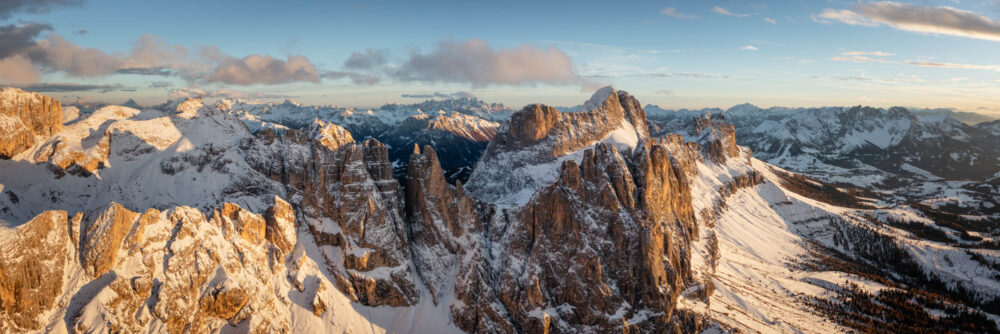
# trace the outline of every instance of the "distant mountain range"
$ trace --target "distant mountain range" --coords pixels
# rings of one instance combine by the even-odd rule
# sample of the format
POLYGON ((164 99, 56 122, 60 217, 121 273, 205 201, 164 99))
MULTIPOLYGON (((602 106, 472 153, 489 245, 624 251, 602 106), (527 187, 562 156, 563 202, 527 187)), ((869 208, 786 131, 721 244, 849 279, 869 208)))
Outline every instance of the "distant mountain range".
POLYGON ((997 121, 979 123, 973 126, 962 122, 949 113, 927 112, 914 113, 904 108, 879 109, 866 107, 782 108, 763 109, 745 103, 726 110, 717 109, 669 111, 653 106, 646 106, 656 132, 673 132, 684 127, 691 118, 706 114, 716 115, 734 123, 739 143, 753 149, 756 157, 789 169, 818 177, 828 181, 864 187, 877 186, 889 186, 910 180, 934 180, 938 179, 983 181, 996 177, 1000 169, 1000 137, 996 131, 997 121))

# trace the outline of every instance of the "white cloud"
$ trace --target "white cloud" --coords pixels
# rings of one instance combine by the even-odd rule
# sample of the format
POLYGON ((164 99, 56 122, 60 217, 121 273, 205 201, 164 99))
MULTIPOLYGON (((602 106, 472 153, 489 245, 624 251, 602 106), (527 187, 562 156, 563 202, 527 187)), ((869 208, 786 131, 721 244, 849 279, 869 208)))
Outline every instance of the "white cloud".
POLYGON ((478 87, 492 85, 534 85, 539 83, 565 85, 587 83, 576 72, 569 55, 554 47, 541 48, 528 44, 508 49, 497 49, 478 39, 470 39, 463 42, 451 41, 441 41, 433 52, 425 54, 413 53, 408 60, 391 73, 398 79, 406 81, 416 81, 468 83, 478 87))
POLYGON ((387 63, 387 51, 381 50, 368 49, 363 52, 353 52, 344 64, 344 68, 353 69, 371 69, 383 65, 387 63))
POLYGON ((845 62, 863 62, 884 63, 888 63, 889 61, 879 58, 875 58, 857 55, 852 56, 835 56, 830 58, 831 60, 845 62))
POLYGON ((763 18, 763 21, 773 24, 778 24, 777 20, 768 17, 764 17, 766 18, 763 18))
POLYGON ((819 22, 827 23, 834 21, 856 26, 888 26, 901 30, 923 33, 955 36, 996 41, 1000 41, 1000 21, 991 18, 980 14, 950 7, 930 7, 894 2, 864 2, 856 5, 850 10, 826 9, 813 19, 819 22))
POLYGON ((895 54, 881 51, 847 51, 842 53, 843 55, 852 56, 868 56, 887 57, 892 56, 895 54))
POLYGON ((284 60, 265 55, 254 54, 241 59, 231 58, 221 61, 217 67, 204 79, 208 82, 219 82, 238 85, 263 84, 277 84, 295 82, 307 82, 320 83, 320 77, 315 66, 306 58, 302 56, 291 56, 284 60))
POLYGON ((881 51, 845 51, 839 56, 835 56, 829 59, 836 61, 849 62, 861 62, 884 63, 888 63, 893 62, 883 58, 893 56, 894 54, 881 51))
POLYGON ((33 67, 31 60, 22 55, 16 55, 0 59, 0 83, 14 85, 20 85, 33 83, 37 82, 39 78, 39 73, 33 67))
POLYGON ((747 45, 740 48, 741 50, 750 51, 757 51, 759 50, 758 47, 751 45, 747 45))
POLYGON ((247 99, 251 98, 270 99, 291 98, 292 96, 277 94, 266 94, 259 91, 255 93, 252 93, 229 89, 224 88, 213 90, 207 90, 192 88, 178 88, 170 91, 169 94, 170 98, 174 99, 197 98, 213 98, 236 99, 247 99))
POLYGON ((30 84, 38 81, 44 72, 61 72, 73 77, 93 77, 120 73, 138 75, 179 76, 190 82, 220 82, 238 85, 263 84, 275 84, 301 81, 318 83, 321 79, 315 66, 305 57, 293 56, 283 60, 266 55, 251 55, 240 59, 224 54, 215 47, 204 47, 198 52, 191 52, 186 47, 166 45, 153 35, 140 36, 129 52, 107 53, 98 49, 82 47, 56 34, 49 34, 44 39, 36 40, 41 33, 52 28, 46 24, 25 23, 18 25, 0 26, 0 82, 8 84, 30 84))
POLYGON ((928 67, 945 68, 964 69, 983 70, 1000 71, 1000 65, 989 65, 967 64, 956 63, 938 62, 916 61, 907 61, 908 64, 919 66, 928 67))
POLYGON ((679 12, 673 7, 667 7, 665 8, 664 8, 660 11, 661 13, 670 17, 681 19, 696 19, 699 17, 695 15, 683 14, 679 12))
POLYGON ((733 13, 727 9, 720 6, 716 6, 711 9, 711 12, 722 15, 736 17, 746 17, 751 15, 749 14, 733 13))

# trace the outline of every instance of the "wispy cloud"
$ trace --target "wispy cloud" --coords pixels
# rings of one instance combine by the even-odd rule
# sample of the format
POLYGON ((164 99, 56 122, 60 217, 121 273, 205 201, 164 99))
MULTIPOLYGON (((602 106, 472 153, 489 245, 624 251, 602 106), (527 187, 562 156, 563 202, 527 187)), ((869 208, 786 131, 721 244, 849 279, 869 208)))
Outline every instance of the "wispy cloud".
POLYGON ((991 18, 977 13, 949 7, 930 7, 894 2, 864 2, 856 4, 852 9, 826 9, 818 15, 813 17, 815 21, 826 23, 835 21, 851 25, 872 27, 885 25, 901 30, 923 33, 955 36, 996 41, 1000 41, 1000 21, 991 18))
POLYGON ((353 52, 343 65, 347 69, 371 69, 386 64, 388 60, 387 57, 387 51, 381 50, 368 49, 363 52, 353 52))
POLYGON ((0 19, 5 19, 16 13, 30 13, 32 14, 47 13, 54 7, 77 5, 82 2, 78 0, 5 0, 0 2, 0 19))
POLYGON ((747 45, 739 48, 742 50, 749 51, 758 51, 759 49, 758 47, 751 45, 747 45))
POLYGON ((844 55, 853 56, 868 56, 887 57, 892 56, 895 54, 881 51, 846 51, 841 53, 844 55))
POLYGON ((327 71, 322 73, 321 77, 325 79, 334 79, 349 78, 353 83, 361 85, 372 85, 376 83, 380 82, 381 79, 375 76, 364 74, 352 72, 342 71, 327 71))
POLYGON ((769 17, 765 17, 764 19, 763 17, 763 21, 773 24, 778 24, 778 21, 774 19, 769 17))
POLYGON ((174 99, 193 98, 213 98, 236 99, 248 99, 252 98, 265 99, 272 99, 293 98, 294 96, 279 94, 264 93, 259 91, 255 93, 251 93, 232 89, 225 89, 207 90, 192 88, 178 88, 170 91, 169 96, 174 99))
POLYGON ((831 60, 845 62, 861 62, 884 63, 892 62, 884 58, 892 56, 895 54, 879 51, 845 51, 839 55, 830 58, 831 60))
POLYGON ((118 90, 135 91, 127 89, 120 84, 107 85, 97 84, 56 83, 43 83, 39 84, 35 84, 19 87, 27 91, 52 93, 57 92, 73 92, 98 91, 105 93, 112 91, 118 90))
POLYGON ((157 81, 149 83, 148 87, 151 88, 165 88, 174 86, 174 84, 170 82, 164 81, 157 81))
POLYGON ((734 13, 723 7, 719 6, 714 6, 710 11, 714 13, 727 16, 738 17, 747 17, 752 15, 750 14, 734 13))
POLYGON ((926 67, 947 68, 962 69, 985 70, 1000 71, 1000 65, 989 65, 967 64, 956 63, 938 62, 916 61, 908 61, 905 63, 913 65, 926 67))
POLYGON ((660 11, 661 13, 670 17, 681 19, 696 19, 699 17, 695 15, 683 14, 679 12, 673 7, 667 7, 665 8, 664 8, 660 11))
POLYGON ((709 73, 687 72, 668 72, 666 73, 646 73, 638 75, 641 77, 660 78, 668 78, 691 79, 727 79, 731 77, 729 75, 713 74, 709 73))
POLYGON ((458 91, 460 92, 450 93, 437 92, 431 93, 407 93, 401 94, 401 97, 406 98, 431 99, 435 98, 448 99, 471 98, 475 98, 475 96, 471 93, 463 91, 458 91))

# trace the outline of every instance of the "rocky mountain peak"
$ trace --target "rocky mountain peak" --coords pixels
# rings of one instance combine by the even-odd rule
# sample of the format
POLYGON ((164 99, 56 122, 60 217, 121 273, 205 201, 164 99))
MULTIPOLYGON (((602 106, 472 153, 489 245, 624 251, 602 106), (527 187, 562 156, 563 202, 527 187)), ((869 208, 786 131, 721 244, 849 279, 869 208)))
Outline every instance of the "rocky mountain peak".
POLYGON ((522 203, 535 189, 555 181, 557 175, 555 171, 563 159, 580 159, 584 149, 602 142, 611 143, 622 149, 634 149, 650 139, 644 111, 638 101, 627 92, 615 90, 609 86, 598 90, 578 112, 562 112, 552 107, 539 104, 529 105, 512 115, 510 121, 499 129, 496 136, 486 149, 467 185, 468 189, 476 198, 484 198, 488 201, 517 198, 517 203, 522 203))
POLYGON ((37 141, 51 136, 61 131, 62 127, 62 107, 59 100, 36 93, 28 92, 15 88, 2 88, 0 92, 0 158, 7 159, 33 146, 37 141))
POLYGON ((330 149, 335 150, 340 147, 347 144, 353 143, 354 139, 349 131, 338 125, 329 122, 325 122, 316 118, 313 123, 306 130, 312 139, 317 141, 324 146, 330 149))

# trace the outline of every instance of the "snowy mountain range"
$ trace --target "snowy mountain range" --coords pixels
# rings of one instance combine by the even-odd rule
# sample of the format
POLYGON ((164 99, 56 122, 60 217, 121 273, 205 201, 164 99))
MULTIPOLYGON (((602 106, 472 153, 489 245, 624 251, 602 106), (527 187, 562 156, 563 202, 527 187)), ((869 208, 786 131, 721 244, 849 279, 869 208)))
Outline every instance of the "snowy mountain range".
POLYGON ((684 332, 998 332, 1000 317, 1000 215, 995 210, 1000 194, 989 175, 975 166, 996 166, 996 151, 986 141, 996 137, 996 122, 970 126, 946 116, 916 116, 903 109, 837 108, 784 111, 738 106, 723 112, 664 111, 642 104, 629 93, 606 86, 570 113, 537 103, 516 111, 470 99, 363 110, 326 106, 305 106, 292 102, 262 104, 227 100, 210 106, 198 99, 176 100, 152 107, 106 106, 92 111, 62 106, 53 98, 9 88, 0 91, 0 322, 1 332, 504 332, 684 332), (921 181, 905 186, 891 184, 893 179, 921 181), (977 213, 957 212, 975 205, 977 213))
POLYGON ((344 127, 355 137, 361 139, 377 139, 388 146, 390 158, 396 168, 397 177, 403 175, 410 154, 415 146, 432 145, 444 156, 443 165, 450 181, 461 178, 466 179, 471 168, 494 135, 500 121, 507 119, 512 111, 500 104, 489 104, 474 98, 462 98, 447 100, 430 100, 413 105, 388 104, 374 110, 367 110, 330 106, 305 106, 288 100, 283 103, 253 103, 240 100, 223 100, 218 103, 217 108, 233 114, 242 119, 253 129, 264 127, 282 126, 288 128, 301 128, 316 119, 337 124, 344 127))

